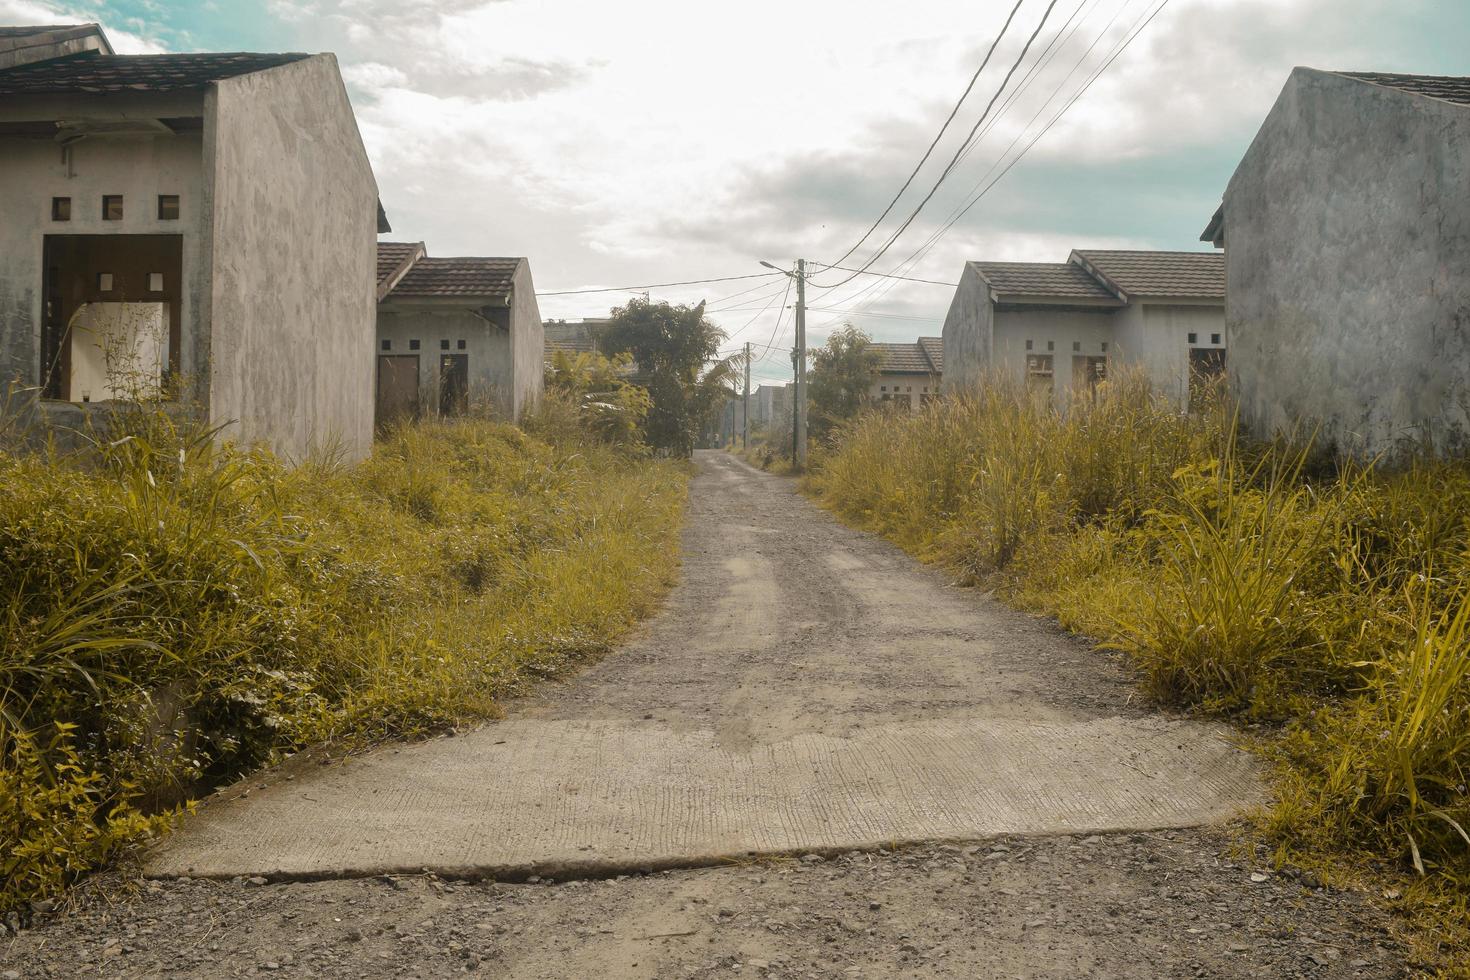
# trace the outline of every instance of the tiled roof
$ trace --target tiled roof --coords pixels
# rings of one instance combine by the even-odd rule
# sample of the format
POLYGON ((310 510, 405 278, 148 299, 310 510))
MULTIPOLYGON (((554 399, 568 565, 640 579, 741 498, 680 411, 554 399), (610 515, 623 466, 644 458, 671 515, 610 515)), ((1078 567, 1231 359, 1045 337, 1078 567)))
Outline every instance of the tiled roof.
POLYGON ((1104 250, 1074 250, 1073 259, 1079 257, 1094 269, 1108 283, 1129 296, 1223 299, 1225 294, 1225 258, 1220 252, 1191 252, 1104 250))
POLYGON ((881 355, 879 371, 886 374, 938 374, 942 372, 942 338, 921 338, 917 341, 909 343, 873 343, 869 345, 881 355), (933 352, 936 347, 939 351, 937 359, 933 352))
POLYGON ((1377 85, 1395 88, 1408 92, 1460 104, 1470 105, 1470 77, 1417 75, 1368 72, 1337 72, 1336 74, 1377 85))
POLYGON ((422 253, 423 243, 389 242, 377 242, 377 283, 381 290, 397 274, 402 271, 404 266, 414 255, 422 253))
POLYGON ((391 297, 499 297, 511 291, 514 274, 522 259, 511 257, 478 257, 432 258, 427 257, 419 260, 391 291, 391 297))
POLYGON ((935 373, 943 373, 943 337, 920 337, 917 342, 932 365, 935 373))
POLYGON ((1120 304, 1117 298, 1082 268, 1072 263, 971 262, 971 264, 998 295, 1027 296, 1066 299, 1082 299, 1111 301, 1116 305, 1120 304))
POLYGON ((0 71, 0 96, 91 93, 104 94, 139 91, 158 92, 200 88, 221 80, 281 66, 311 57, 306 54, 201 53, 157 55, 98 55, 73 57, 34 62, 0 71))

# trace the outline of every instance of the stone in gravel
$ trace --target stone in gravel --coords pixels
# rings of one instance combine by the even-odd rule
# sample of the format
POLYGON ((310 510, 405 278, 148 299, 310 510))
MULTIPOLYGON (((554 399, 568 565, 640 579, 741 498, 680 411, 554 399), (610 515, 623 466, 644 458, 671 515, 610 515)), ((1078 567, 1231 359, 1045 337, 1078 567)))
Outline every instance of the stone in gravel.
POLYGON ((874 901, 876 902, 870 902, 868 907, 870 911, 875 912, 881 910, 882 906, 881 903, 874 901))

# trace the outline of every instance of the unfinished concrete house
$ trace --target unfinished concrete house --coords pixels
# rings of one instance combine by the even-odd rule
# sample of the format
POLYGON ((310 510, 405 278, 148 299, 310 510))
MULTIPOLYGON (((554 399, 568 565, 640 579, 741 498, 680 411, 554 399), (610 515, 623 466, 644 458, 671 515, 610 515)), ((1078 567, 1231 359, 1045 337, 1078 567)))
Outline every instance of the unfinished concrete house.
POLYGON ((1318 440, 1340 452, 1368 457, 1423 448, 1460 453, 1470 448, 1470 78, 1333 72, 1296 68, 1228 184, 1222 205, 1202 237, 1224 247, 1227 276, 1226 316, 1232 344, 1231 384, 1239 399, 1242 419, 1260 435, 1320 428, 1318 440))
POLYGON ((377 374, 376 419, 380 426, 408 417, 442 417, 463 414, 474 405, 513 420, 540 398, 544 375, 543 328, 527 258, 428 257, 422 243, 381 242, 378 247, 377 374))
POLYGON ((1115 366, 1136 365, 1157 389, 1185 408, 1201 384, 1225 370, 1224 261, 1214 253, 1075 249, 1063 263, 969 262, 965 267, 943 327, 943 384, 946 391, 963 391, 992 376, 1010 376, 1053 398, 1057 405, 1093 389, 1115 366))
POLYGON ((373 274, 375 240, 382 220, 376 184, 333 56, 297 54, 116 55, 98 25, 0 29, 0 378, 36 385, 53 404, 99 402, 151 391, 197 406, 233 440, 267 443, 289 458, 328 446, 355 457, 366 453, 371 443, 373 274))
POLYGON ((876 342, 869 345, 881 355, 878 374, 870 387, 869 397, 873 402, 914 410, 940 394, 943 370, 943 339, 938 337, 922 337, 911 343, 876 342))

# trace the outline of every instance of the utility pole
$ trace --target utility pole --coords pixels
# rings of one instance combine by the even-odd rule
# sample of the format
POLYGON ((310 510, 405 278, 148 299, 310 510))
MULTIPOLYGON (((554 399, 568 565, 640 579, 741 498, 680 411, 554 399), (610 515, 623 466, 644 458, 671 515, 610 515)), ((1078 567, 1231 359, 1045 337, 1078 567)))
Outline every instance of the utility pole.
POLYGON ((760 264, 795 279, 797 290, 795 310, 796 339, 792 354, 794 376, 793 407, 793 459, 798 470, 804 469, 807 461, 806 349, 805 326, 805 259, 797 259, 795 273, 784 270, 763 260, 760 264))
POLYGON ((751 342, 745 342, 745 380, 743 418, 743 433, 742 448, 748 450, 749 446, 750 420, 751 356, 751 342))
POLYGON ((795 464, 798 470, 804 470, 807 462, 807 406, 806 383, 805 292, 805 259, 798 259, 796 276, 797 300, 795 311, 796 351, 795 386, 796 407, 794 417, 795 439, 795 464))

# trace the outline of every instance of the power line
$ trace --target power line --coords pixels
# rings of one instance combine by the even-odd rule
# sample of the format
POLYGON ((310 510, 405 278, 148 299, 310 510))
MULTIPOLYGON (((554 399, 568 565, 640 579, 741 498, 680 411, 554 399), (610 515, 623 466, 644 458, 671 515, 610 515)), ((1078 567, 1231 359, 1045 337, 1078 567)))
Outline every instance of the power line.
POLYGON ((932 154, 980 78, 1025 0, 1017 0, 987 51, 981 63, 972 76, 964 91, 915 167, 880 215, 862 237, 837 260, 839 264, 853 254, 873 233, 896 205, 932 154))
MULTIPOLYGON (((956 283, 875 272, 868 270, 856 270, 840 265, 821 263, 814 263, 826 269, 837 269, 842 271, 857 272, 861 274, 891 279, 898 279, 915 282, 950 287, 957 287, 956 283)), ((813 288, 836 288, 834 287, 817 287, 813 288)))
MULTIPOLYGON (((1143 31, 1170 1, 1163 0, 1153 11, 1135 22, 1135 26, 1073 96, 1046 122, 1041 131, 1036 134, 993 180, 985 182, 1053 101, 1102 40, 1128 3, 1117 9, 1108 23, 1018 134, 970 191, 975 194, 962 206, 953 211, 944 224, 902 262, 894 267, 895 271, 912 267, 937 244, 940 239, 1003 178, 1008 171, 1046 134, 1143 31)), ((892 283, 875 282, 862 292, 881 285, 891 289, 892 283)), ((861 292, 848 299, 855 299, 861 292)))
MULTIPOLYGON (((1093 85, 1096 81, 1148 26, 1152 21, 1168 4, 1171 0, 1161 0, 1158 6, 1138 23, 1136 27, 1092 74, 1077 92, 1047 121, 1039 132, 1007 163, 1005 167, 948 220, 945 224, 921 249, 930 248, 993 188, 1093 85)), ((980 187, 1026 132, 1024 128, 975 186, 972 190, 980 187)), ((1027 128, 1038 118, 1050 102, 1050 97, 1027 124, 1027 128)))
POLYGON ((784 275, 784 273, 774 272, 769 273, 732 276, 631 286, 589 288, 572 290, 537 292, 536 296, 549 296, 612 292, 636 292, 656 288, 662 288, 758 278, 768 278, 775 275, 784 275))
MULTIPOLYGON (((1058 0, 1050 0, 1041 20, 1028 38, 1019 55, 1008 71, 963 143, 941 173, 929 191, 905 220, 877 252, 861 266, 864 272, 881 258, 918 216, 956 166, 964 149, 987 118, 991 110, 999 99, 1045 25, 1058 0)), ((834 287, 846 283, 860 273, 854 272, 845 279, 830 285, 834 287)))
POLYGON ((826 312, 850 316, 858 316, 904 320, 928 322, 939 322, 939 318, 931 317, 924 317, 876 312, 867 312, 859 310, 851 310, 828 308, 809 307, 808 309, 815 312, 826 312))

